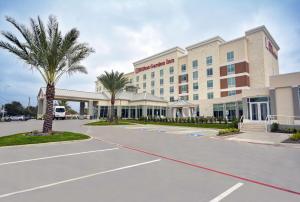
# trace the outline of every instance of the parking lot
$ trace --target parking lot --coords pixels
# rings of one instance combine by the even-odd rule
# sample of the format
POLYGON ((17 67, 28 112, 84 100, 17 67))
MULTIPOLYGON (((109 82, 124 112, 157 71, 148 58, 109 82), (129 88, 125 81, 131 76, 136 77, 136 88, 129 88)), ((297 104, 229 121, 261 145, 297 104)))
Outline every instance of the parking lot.
MULTIPOLYGON (((175 127, 143 125, 117 126, 110 127, 102 126, 84 126, 85 121, 55 121, 55 129, 81 132, 90 135, 92 139, 83 141, 7 147, 0 148, 0 201, 65 201, 150 201, 201 201, 205 202, 212 201, 300 201, 300 181, 299 172, 300 166, 299 149, 293 148, 251 144, 211 138, 216 134, 216 130, 175 127)), ((41 128, 42 121, 0 123, 0 135, 32 130, 41 128)))

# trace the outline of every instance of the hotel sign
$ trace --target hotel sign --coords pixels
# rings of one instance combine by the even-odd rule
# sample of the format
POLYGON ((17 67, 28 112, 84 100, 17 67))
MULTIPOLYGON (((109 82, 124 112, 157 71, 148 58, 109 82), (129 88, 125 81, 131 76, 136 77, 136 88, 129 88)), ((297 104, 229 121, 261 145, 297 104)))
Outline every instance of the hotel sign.
POLYGON ((265 38, 265 45, 266 49, 268 49, 271 54, 277 59, 278 57, 276 51, 273 46, 272 42, 266 37, 265 38))
POLYGON ((146 70, 155 68, 166 65, 166 64, 170 64, 174 63, 175 60, 173 59, 166 59, 165 61, 159 62, 155 64, 151 64, 146 66, 140 67, 135 69, 135 73, 138 73, 146 70))

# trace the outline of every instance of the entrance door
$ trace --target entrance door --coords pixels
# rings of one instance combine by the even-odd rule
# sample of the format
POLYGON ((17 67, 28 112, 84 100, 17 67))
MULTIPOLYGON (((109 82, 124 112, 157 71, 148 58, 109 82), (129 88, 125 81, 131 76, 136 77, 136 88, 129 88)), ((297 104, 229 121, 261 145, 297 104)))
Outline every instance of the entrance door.
POLYGON ((258 106, 260 106, 256 103, 251 103, 251 120, 259 120, 258 111, 259 113, 258 109, 258 106))
POLYGON ((250 104, 250 114, 251 120, 257 121, 261 121, 265 120, 267 116, 269 113, 269 107, 268 102, 255 102, 250 104))

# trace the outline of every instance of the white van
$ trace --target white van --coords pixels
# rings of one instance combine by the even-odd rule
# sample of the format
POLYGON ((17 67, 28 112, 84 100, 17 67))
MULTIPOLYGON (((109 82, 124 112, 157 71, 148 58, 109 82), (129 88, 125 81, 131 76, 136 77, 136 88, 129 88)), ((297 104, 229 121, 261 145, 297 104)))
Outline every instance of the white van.
POLYGON ((54 112, 53 117, 55 119, 63 119, 63 121, 66 117, 66 112, 65 114, 66 109, 65 111, 65 106, 54 106, 53 114, 54 112))

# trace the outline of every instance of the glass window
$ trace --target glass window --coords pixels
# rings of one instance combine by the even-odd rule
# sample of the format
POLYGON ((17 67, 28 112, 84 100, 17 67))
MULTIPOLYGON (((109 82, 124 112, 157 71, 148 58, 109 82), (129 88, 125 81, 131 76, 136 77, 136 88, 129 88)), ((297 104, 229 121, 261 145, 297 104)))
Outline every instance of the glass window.
POLYGON ((143 80, 146 80, 146 74, 143 75, 143 80))
POLYGON ((162 68, 160 71, 160 76, 162 77, 164 73, 162 68))
POLYGON ((189 75, 185 74, 181 76, 181 82, 187 82, 188 78, 188 76, 189 75))
POLYGON ((230 91, 228 91, 228 96, 231 96, 236 95, 236 91, 234 90, 230 91))
POLYGON ((171 76, 170 79, 170 83, 174 83, 174 76, 171 76))
POLYGON ((231 65, 227 65, 227 75, 231 74, 235 74, 235 64, 229 64, 231 65))
POLYGON ((170 93, 174 93, 174 86, 171 86, 170 89, 170 93))
POLYGON ((193 84, 193 90, 198 90, 199 89, 198 82, 194 83, 193 84))
POLYGON ((136 82, 139 82, 139 76, 136 77, 136 82))
POLYGON ((193 80, 197 80, 198 78, 198 71, 194 71, 196 72, 193 72, 193 80))
POLYGON ((234 60, 234 52, 232 51, 228 52, 227 53, 227 61, 229 62, 234 60))
POLYGON ((186 72, 186 64, 182 64, 181 66, 181 70, 182 72, 186 72))
POLYGON ((213 88, 213 80, 208 80, 207 83, 207 88, 209 89, 213 88))
POLYGON ((209 77, 213 75, 213 68, 208 68, 207 71, 207 76, 209 77))
POLYGON ((215 104, 213 105, 214 117, 219 118, 223 118, 224 105, 222 104, 215 104))
POLYGON ((143 83, 143 89, 147 88, 146 87, 146 83, 143 83))
POLYGON ((236 85, 236 81, 234 77, 229 78, 227 79, 228 83, 228 87, 230 88, 231 87, 235 87, 236 85))
POLYGON ((192 63, 192 67, 195 69, 197 69, 198 65, 198 60, 193 60, 192 63))
POLYGON ((189 100, 188 97, 189 96, 180 96, 181 101, 182 100, 187 100, 185 101, 189 100))
POLYGON ((155 92, 153 88, 151 91, 152 96, 153 95, 154 95, 155 92))
POLYGON ((181 93, 187 93, 188 91, 188 85, 183 85, 179 87, 181 89, 181 93))
POLYGON ((163 79, 160 79, 160 85, 163 85, 164 81, 163 79))
POLYGON ((154 78, 155 76, 155 72, 151 72, 151 78, 154 78))
POLYGON ((212 56, 208 56, 207 58, 206 56, 206 63, 207 65, 211 65, 212 63, 212 56))
POLYGON ((164 93, 164 89, 162 88, 160 88, 160 95, 163 95, 164 93))
POLYGON ((197 94, 193 94, 193 100, 199 100, 199 95, 197 94))
POLYGON ((174 73, 174 68, 175 67, 171 66, 169 68, 169 73, 172 74, 174 73))
POLYGON ((151 81, 151 85, 152 87, 155 86, 155 81, 151 81))
POLYGON ((213 99, 214 97, 214 96, 213 92, 209 92, 208 94, 207 92, 207 98, 209 99, 213 99))
POLYGON ((171 96, 170 98, 170 102, 174 102, 174 96, 171 96))

